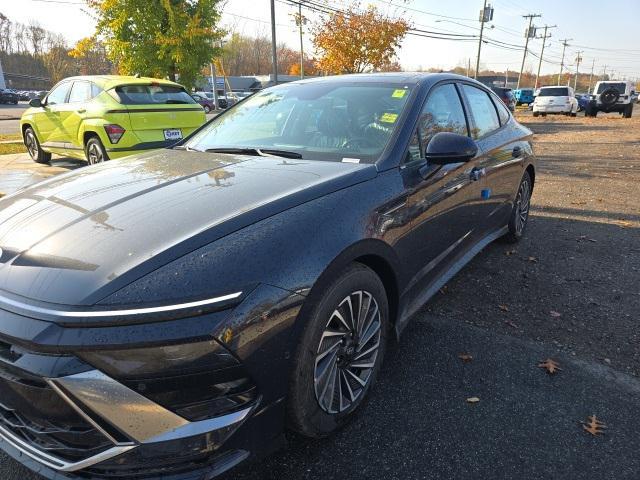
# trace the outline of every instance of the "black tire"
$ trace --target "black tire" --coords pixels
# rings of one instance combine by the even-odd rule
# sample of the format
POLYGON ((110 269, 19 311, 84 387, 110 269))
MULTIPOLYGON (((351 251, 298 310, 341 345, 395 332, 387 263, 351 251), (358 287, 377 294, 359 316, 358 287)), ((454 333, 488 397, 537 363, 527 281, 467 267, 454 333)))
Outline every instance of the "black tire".
POLYGON ((321 298, 301 321, 306 323, 294 360, 287 407, 289 428, 307 437, 318 438, 327 436, 348 422, 354 412, 362 405, 375 381, 384 357, 389 328, 388 302, 385 289, 379 277, 370 268, 355 262, 345 270, 324 291, 321 298), (335 332, 345 330, 344 323, 338 321, 337 312, 349 322, 347 305, 372 305, 372 301, 365 295, 371 295, 378 307, 379 317, 374 314, 375 310, 367 308, 366 319, 370 314, 372 319, 362 322, 362 337, 366 340, 363 345, 346 334, 338 339, 335 332), (378 346, 373 359, 366 357, 362 359, 356 358, 374 347, 377 342, 378 346), (351 369, 359 377, 365 375, 366 380, 364 386, 346 371, 351 369), (354 365, 358 362, 370 362, 371 368, 359 369, 354 365), (331 336, 324 336, 325 331, 331 331, 331 336), (322 357, 327 350, 333 352, 322 357), (371 329, 377 326, 372 337, 371 329), (336 408, 331 412, 332 405, 336 408))
POLYGON ((31 127, 27 127, 24 132, 23 137, 24 143, 30 156, 35 163, 45 164, 49 163, 51 159, 51 153, 45 152, 42 148, 35 132, 31 127))
POLYGON ((85 157, 90 166, 92 165, 104 162, 109 160, 109 158, 105 148, 100 140, 98 136, 91 136, 87 141, 85 145, 85 157))
POLYGON ((211 110, 209 106, 208 105, 204 105, 204 107, 203 107, 206 114, 210 113, 211 110))
POLYGON ((624 118, 632 118, 633 108, 633 103, 629 103, 625 108, 624 112, 623 114, 624 118))
POLYGON ((577 116, 577 112, 571 112, 570 115, 571 117, 575 117, 577 116))
POLYGON ((532 194, 532 182, 529 174, 526 170, 519 185, 512 211, 508 224, 508 232, 501 238, 508 243, 515 243, 519 242, 525 232, 529 215, 531 194, 532 194))
POLYGON ((548 116, 547 115, 547 113, 542 113, 541 115, 544 117, 548 116))
POLYGON ((540 116, 539 115, 539 112, 533 112, 533 116, 536 117, 540 116))

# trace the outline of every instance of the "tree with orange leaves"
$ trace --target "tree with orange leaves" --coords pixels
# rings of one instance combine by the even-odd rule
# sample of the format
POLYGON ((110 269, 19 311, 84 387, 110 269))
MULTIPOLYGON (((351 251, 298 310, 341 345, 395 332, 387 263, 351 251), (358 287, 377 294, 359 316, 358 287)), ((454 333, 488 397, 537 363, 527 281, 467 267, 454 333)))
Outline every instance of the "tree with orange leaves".
POLYGON ((320 71, 333 74, 350 73, 358 73, 386 69, 393 65, 397 51, 410 26, 406 20, 399 18, 393 18, 383 14, 374 6, 368 6, 365 10, 361 10, 358 3, 353 3, 343 12, 335 12, 322 19, 312 30, 312 39, 318 59, 317 67, 320 71))

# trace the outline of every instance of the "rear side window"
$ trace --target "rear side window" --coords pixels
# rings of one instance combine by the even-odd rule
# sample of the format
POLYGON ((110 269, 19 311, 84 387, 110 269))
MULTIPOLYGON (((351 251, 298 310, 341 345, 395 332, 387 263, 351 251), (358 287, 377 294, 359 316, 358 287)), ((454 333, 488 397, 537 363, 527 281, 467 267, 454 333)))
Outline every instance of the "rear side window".
POLYGON ((100 94, 103 90, 95 84, 93 83, 91 83, 91 97, 93 98, 100 94))
POLYGON ((84 102, 92 98, 91 89, 91 84, 86 81, 75 81, 72 86, 68 101, 68 103, 84 102))
POLYGON ((508 110, 502 101, 494 96, 492 96, 492 99, 496 108, 498 112, 500 123, 501 125, 505 125, 510 119, 510 114, 508 110))
POLYGON ((59 85, 52 90, 47 97, 47 105, 53 105, 65 103, 66 97, 70 87, 71 87, 71 82, 66 82, 59 85))
POLYGON ((119 103, 127 105, 138 105, 195 104, 195 101, 183 88, 170 85, 151 85, 125 85, 119 86, 112 90, 114 96, 119 103))
POLYGON ((471 132, 474 139, 480 138, 497 129, 500 127, 499 118, 495 107, 489 95, 484 91, 478 88, 466 84, 462 86, 469 105, 474 121, 474 125, 471 132))
POLYGON ((566 87, 555 87, 553 88, 544 88, 540 89, 538 96, 540 97, 553 96, 569 96, 569 89, 566 87))

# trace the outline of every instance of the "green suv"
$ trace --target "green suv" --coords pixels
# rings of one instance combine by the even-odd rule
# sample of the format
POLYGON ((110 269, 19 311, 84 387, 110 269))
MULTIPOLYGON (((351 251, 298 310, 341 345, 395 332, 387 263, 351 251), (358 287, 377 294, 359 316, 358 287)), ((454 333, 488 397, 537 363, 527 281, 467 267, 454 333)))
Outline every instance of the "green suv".
POLYGON ((170 81, 139 77, 106 75, 102 76, 81 76, 64 79, 51 89, 44 100, 34 99, 22 116, 20 126, 25 145, 32 159, 40 163, 49 162, 52 153, 86 160, 92 164, 146 150, 170 146, 205 123, 205 112, 181 85, 170 81))

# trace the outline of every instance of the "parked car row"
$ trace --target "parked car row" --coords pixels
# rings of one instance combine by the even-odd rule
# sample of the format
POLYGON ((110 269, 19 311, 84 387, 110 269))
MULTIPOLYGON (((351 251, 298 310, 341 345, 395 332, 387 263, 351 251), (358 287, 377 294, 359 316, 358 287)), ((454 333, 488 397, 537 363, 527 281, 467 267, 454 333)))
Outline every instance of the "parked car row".
POLYGON ((19 101, 29 101, 34 98, 43 98, 47 93, 47 91, 39 90, 24 90, 4 89, 0 89, 0 103, 4 103, 15 104, 19 101))
POLYGON ((613 112, 622 114, 624 118, 631 118, 634 107, 634 103, 638 101, 638 92, 636 92, 635 83, 631 81, 610 81, 597 81, 592 94, 575 93, 571 87, 550 86, 540 88, 533 103, 533 116, 552 114, 563 114, 575 116, 578 111, 584 111, 587 117, 596 117, 599 111, 609 113, 613 112))
MULTIPOLYGON (((442 286, 487 245, 498 239, 515 244, 525 235, 536 172, 531 130, 519 124, 497 95, 478 81, 452 74, 391 73, 313 78, 270 87, 230 108, 175 146, 113 162, 75 170, 0 199, 0 237, 3 241, 0 274, 0 448, 47 479, 212 479, 242 462, 268 453, 283 442, 286 428, 310 438, 323 438, 341 429, 366 404, 392 338, 400 336, 415 314, 442 286)), ((32 148, 67 148, 63 152, 93 155, 92 145, 109 155, 162 146, 190 133, 204 121, 203 109, 179 84, 135 77, 75 77, 59 84, 41 101, 35 99, 21 123, 32 148), (52 123, 51 113, 66 120, 52 123)))

